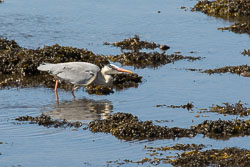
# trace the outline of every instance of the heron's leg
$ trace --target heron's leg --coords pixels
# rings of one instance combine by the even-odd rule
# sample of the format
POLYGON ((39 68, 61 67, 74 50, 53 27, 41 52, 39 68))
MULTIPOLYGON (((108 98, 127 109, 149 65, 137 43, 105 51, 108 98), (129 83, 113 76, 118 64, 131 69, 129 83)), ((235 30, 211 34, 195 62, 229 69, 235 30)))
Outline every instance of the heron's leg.
POLYGON ((56 100, 58 101, 59 100, 57 90, 58 84, 58 80, 56 80, 54 91, 56 96, 56 100))
POLYGON ((54 91, 57 92, 58 82, 58 80, 56 80, 54 91))
POLYGON ((76 90, 80 87, 75 85, 74 85, 72 89, 72 94, 75 100, 76 98, 76 96, 74 94, 74 90, 76 90))
POLYGON ((59 99, 58 94, 59 93, 55 92, 57 104, 59 104, 59 99))

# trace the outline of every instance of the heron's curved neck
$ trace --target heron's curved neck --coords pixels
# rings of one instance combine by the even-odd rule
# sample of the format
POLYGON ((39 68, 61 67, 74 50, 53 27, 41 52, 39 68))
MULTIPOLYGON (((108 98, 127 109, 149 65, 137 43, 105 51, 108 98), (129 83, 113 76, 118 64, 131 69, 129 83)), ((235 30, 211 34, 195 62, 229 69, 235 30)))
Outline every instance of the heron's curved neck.
POLYGON ((113 81, 113 77, 110 75, 106 74, 102 75, 104 76, 106 85, 112 85, 113 81))
MULTIPOLYGON (((110 75, 105 73, 107 72, 102 69, 100 73, 101 74, 102 82, 103 85, 108 85, 106 86, 112 85, 113 81, 113 77, 110 75)), ((99 79, 100 81, 100 78, 99 79)))

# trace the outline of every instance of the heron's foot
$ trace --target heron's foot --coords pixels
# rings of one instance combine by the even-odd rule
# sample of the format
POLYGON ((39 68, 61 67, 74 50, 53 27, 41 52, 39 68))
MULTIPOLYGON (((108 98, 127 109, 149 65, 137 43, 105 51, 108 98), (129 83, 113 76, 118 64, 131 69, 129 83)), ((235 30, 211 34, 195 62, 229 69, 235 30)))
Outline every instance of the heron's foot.
POLYGON ((75 95, 74 92, 76 90, 80 88, 80 86, 73 85, 75 86, 73 87, 71 92, 74 99, 75 100, 77 100, 75 95))
POLYGON ((75 95, 73 94, 75 93, 72 93, 74 101, 78 100, 77 99, 75 95))
POLYGON ((58 106, 59 104, 59 99, 56 99, 56 102, 58 106))
POLYGON ((72 89, 72 92, 71 92, 74 99, 76 99, 76 97, 74 93, 74 89, 72 89))

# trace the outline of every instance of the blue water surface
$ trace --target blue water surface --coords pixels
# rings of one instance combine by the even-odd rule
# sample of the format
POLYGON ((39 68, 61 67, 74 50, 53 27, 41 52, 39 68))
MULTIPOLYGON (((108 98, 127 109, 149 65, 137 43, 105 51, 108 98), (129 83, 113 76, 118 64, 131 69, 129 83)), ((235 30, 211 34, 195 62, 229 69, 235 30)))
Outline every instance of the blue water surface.
MULTIPOLYGON (((209 139, 199 135, 192 139, 184 138, 173 140, 137 141, 128 142, 117 139, 110 134, 98 133, 92 133, 88 130, 69 128, 48 128, 32 124, 24 124, 13 120, 17 117, 25 115, 37 116, 43 113, 51 113, 56 118, 69 118, 73 120, 80 120, 87 123, 91 120, 104 118, 106 114, 118 112, 131 113, 138 116, 140 120, 169 120, 164 125, 172 127, 179 127, 188 128, 205 120, 233 119, 237 116, 226 116, 213 113, 198 114, 199 108, 207 108, 213 104, 222 104, 223 102, 236 103, 240 100, 244 103, 250 103, 249 85, 250 79, 231 74, 221 74, 209 75, 193 71, 187 71, 186 68, 204 69, 222 67, 228 65, 237 65, 248 64, 250 58, 240 54, 245 49, 249 49, 250 39, 247 34, 237 34, 230 32, 217 30, 217 28, 231 25, 231 22, 207 16, 199 12, 191 12, 190 8, 197 2, 193 0, 128 0, 124 1, 120 0, 98 1, 76 0, 72 1, 60 0, 5 0, 0 6, 0 36, 16 41, 22 47, 35 49, 47 45, 53 45, 57 43, 64 46, 70 46, 80 48, 86 48, 97 54, 119 54, 120 50, 110 46, 103 45, 104 42, 113 42, 132 37, 136 34, 143 40, 170 45, 169 53, 179 51, 186 56, 202 56, 203 60, 191 62, 184 60, 162 66, 156 69, 135 69, 131 67, 124 67, 137 73, 143 77, 143 83, 137 88, 131 88, 106 96, 89 95, 81 89, 75 93, 79 101, 75 102, 70 93, 59 89, 60 102, 61 106, 58 106, 52 89, 44 88, 16 88, 0 90, 0 141, 4 143, 0 145, 0 166, 16 166, 20 165, 25 167, 42 166, 107 166, 107 161, 130 159, 136 161, 147 156, 143 146, 171 146, 177 143, 191 143, 210 145, 214 148, 235 147, 250 149, 249 137, 236 137, 226 141, 209 139), (155 107, 159 104, 174 105, 181 105, 192 102, 195 107, 192 112, 184 109, 173 109, 165 107, 155 107), (180 9, 181 6, 185 6, 187 10, 180 9)), ((133 163, 126 166, 138 166, 133 163)))

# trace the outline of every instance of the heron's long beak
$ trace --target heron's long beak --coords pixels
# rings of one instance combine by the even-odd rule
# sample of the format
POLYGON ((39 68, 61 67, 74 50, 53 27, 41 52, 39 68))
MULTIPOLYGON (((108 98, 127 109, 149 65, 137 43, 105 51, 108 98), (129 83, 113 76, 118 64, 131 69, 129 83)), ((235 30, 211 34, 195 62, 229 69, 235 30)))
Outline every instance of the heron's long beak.
POLYGON ((122 72, 126 72, 132 74, 133 74, 133 72, 125 69, 120 68, 116 68, 117 71, 122 72))

